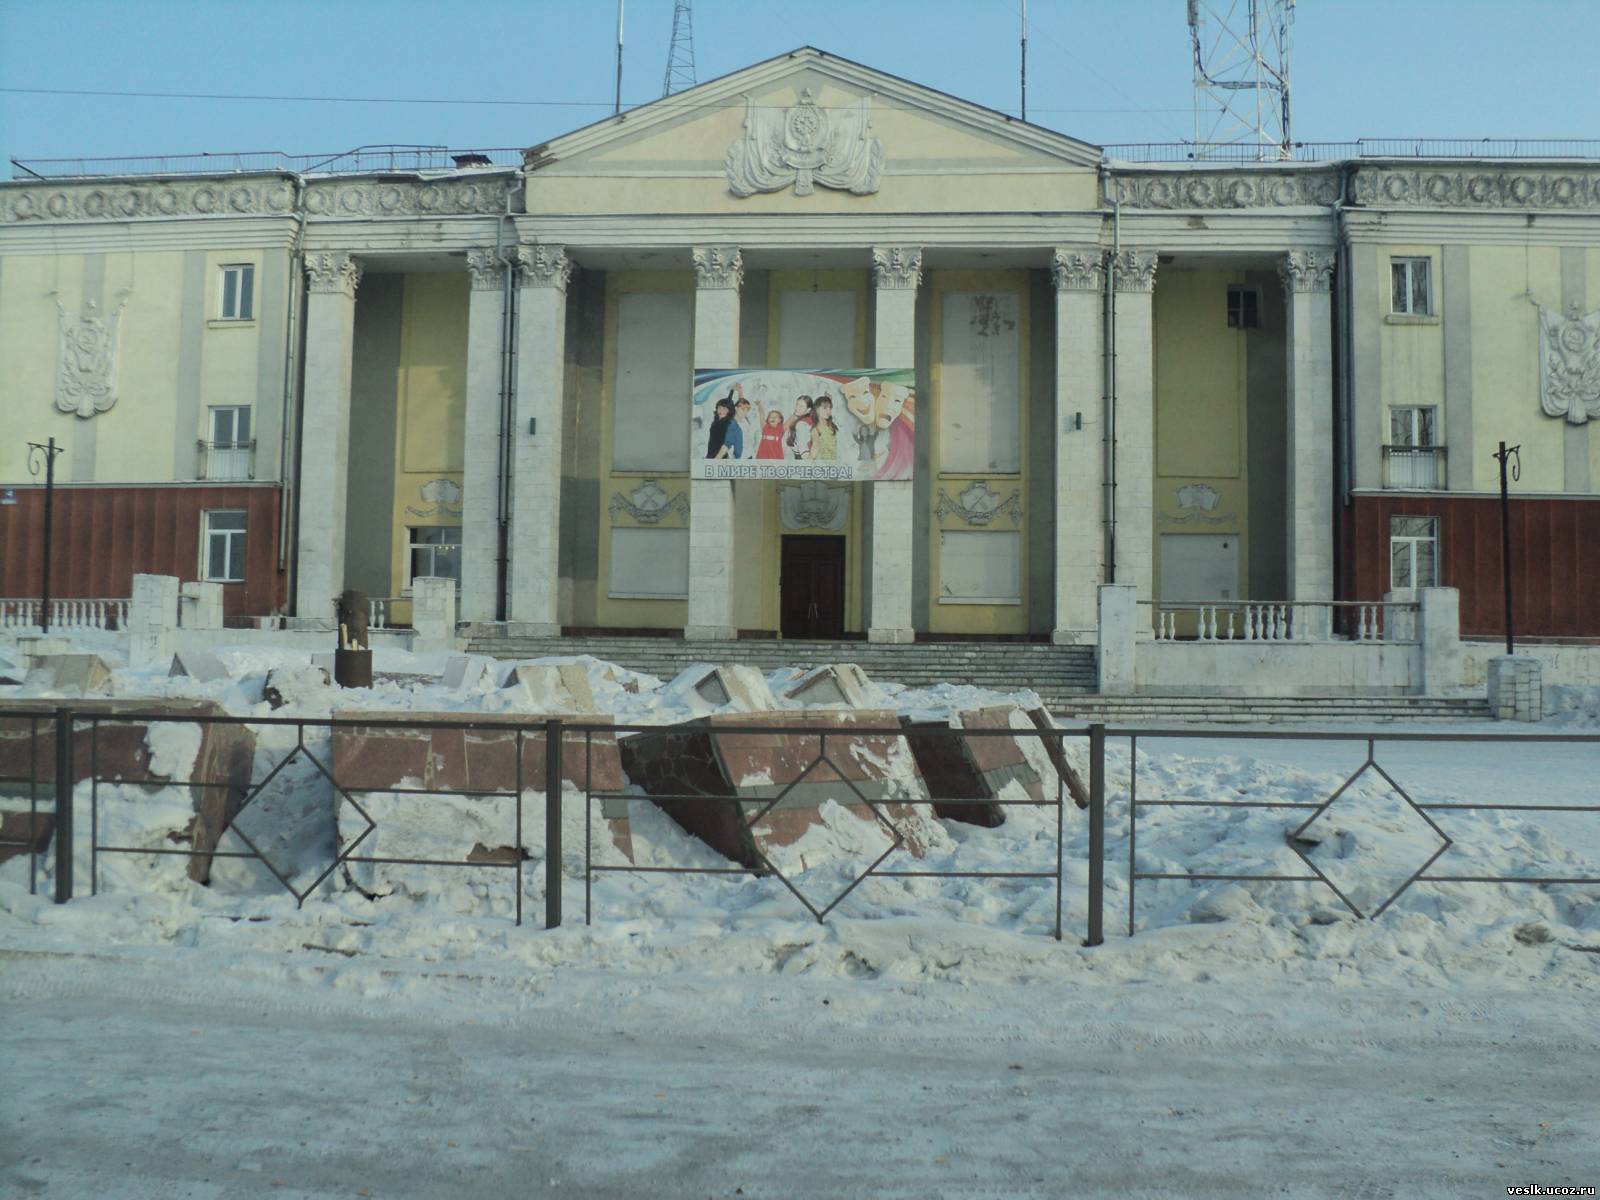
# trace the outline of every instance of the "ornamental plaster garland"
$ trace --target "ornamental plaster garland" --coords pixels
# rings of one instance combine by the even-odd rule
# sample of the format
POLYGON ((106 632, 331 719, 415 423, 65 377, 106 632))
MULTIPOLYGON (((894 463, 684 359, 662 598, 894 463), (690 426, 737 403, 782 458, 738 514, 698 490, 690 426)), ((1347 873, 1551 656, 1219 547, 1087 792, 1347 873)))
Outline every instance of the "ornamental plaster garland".
POLYGON ((811 195, 815 184, 861 196, 877 192, 884 159, 883 143, 871 134, 870 99, 863 96, 857 108, 819 107, 810 89, 802 89, 796 104, 779 112, 746 97, 745 135, 730 146, 725 157, 725 171, 730 192, 741 198, 761 192, 776 192, 792 186, 796 196, 811 195))
POLYGON ((71 316, 57 299, 59 322, 59 354, 55 407, 62 412, 73 413, 81 419, 89 419, 112 408, 117 401, 116 378, 120 316, 127 303, 128 292, 124 291, 116 308, 107 316, 102 317, 95 301, 88 301, 79 315, 71 316))
POLYGON ((1536 304, 1539 316, 1540 404, 1545 415, 1565 418, 1570 425, 1582 425, 1593 419, 1600 419, 1600 309, 1583 314, 1575 304, 1565 314, 1536 304))

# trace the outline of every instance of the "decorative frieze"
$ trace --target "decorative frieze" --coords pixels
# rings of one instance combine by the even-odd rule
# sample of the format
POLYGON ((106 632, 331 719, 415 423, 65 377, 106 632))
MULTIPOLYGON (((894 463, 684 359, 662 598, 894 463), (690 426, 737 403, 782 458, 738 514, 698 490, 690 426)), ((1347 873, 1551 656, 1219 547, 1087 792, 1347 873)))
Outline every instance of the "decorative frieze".
POLYGON ((1166 210, 1330 207, 1339 201, 1341 188, 1339 172, 1332 170, 1263 172, 1236 168, 1231 170, 1180 171, 1125 175, 1119 172, 1110 178, 1108 199, 1119 201, 1125 208, 1166 210))
POLYGON ((1020 497, 1020 489, 1013 489, 1009 496, 1004 497, 990 489, 986 481, 980 479, 974 481, 954 498, 950 497, 942 487, 938 490, 934 516, 940 521, 953 517, 971 527, 987 527, 1003 516, 1009 516, 1014 527, 1020 527, 1023 519, 1023 509, 1020 497))
POLYGON ((869 98, 863 97, 855 108, 818 107, 810 90, 804 89, 795 105, 780 111, 747 98, 743 137, 731 144, 725 156, 725 171, 730 192, 741 198, 760 192, 776 192, 792 185, 796 196, 811 195, 815 184, 860 195, 876 193, 884 160, 883 144, 871 134, 869 98))
POLYGON ((312 181, 307 185, 303 202, 306 213, 313 218, 446 216, 451 215, 497 215, 506 212, 507 176, 485 179, 365 179, 312 181))
POLYGON ((360 265, 348 252, 323 251, 310 253, 305 256, 305 267, 311 293, 341 293, 353 299, 361 278, 362 270, 360 265))
POLYGON ((1105 253, 1096 247, 1074 248, 1058 247, 1053 254, 1052 270, 1055 286, 1058 291, 1087 291, 1098 292, 1103 290, 1105 279, 1105 253))
POLYGON ((116 308, 107 316, 102 316, 95 302, 89 301, 78 315, 72 315, 57 301, 59 320, 59 353, 55 406, 59 410, 87 420, 116 404, 116 374, 118 359, 118 333, 121 313, 127 302, 125 293, 116 308))
POLYGON ((513 257, 518 267, 519 287, 550 287, 564 290, 570 279, 573 268, 572 260, 566 255, 564 246, 551 244, 521 244, 514 249, 513 257))
POLYGON ((1155 251, 1121 250, 1111 257, 1115 289, 1120 292, 1149 292, 1153 290, 1155 274, 1159 258, 1155 251))
POLYGON ((236 181, 210 180, 117 184, 12 185, 0 190, 0 222, 57 221, 61 222, 112 221, 155 218, 285 215, 293 211, 295 204, 293 184, 284 178, 256 178, 236 181))
POLYGON ((1355 171, 1351 183, 1351 203, 1362 206, 1383 207, 1460 208, 1480 210, 1509 209, 1534 209, 1564 211, 1600 211, 1600 168, 1547 170, 1495 167, 1411 168, 1387 165, 1361 166, 1355 171))
POLYGON ((1564 417, 1569 424, 1582 425, 1592 419, 1600 421, 1600 309, 1584 314, 1574 304, 1565 315, 1539 305, 1540 385, 1541 410, 1551 417, 1564 417))
POLYGON ((467 250, 466 259, 472 290, 498 290, 503 287, 505 276, 505 265, 495 248, 476 248, 467 250))
POLYGON ((1279 261, 1279 275, 1286 293, 1330 292, 1336 257, 1331 251, 1291 250, 1279 261))
POLYGON ((687 520, 690 512, 690 503, 687 493, 681 490, 674 495, 667 492, 656 479, 644 479, 639 486, 627 493, 615 492, 608 505, 608 512, 614 524, 625 518, 642 525, 656 525, 671 517, 687 520))
POLYGON ((917 288, 921 282, 923 253, 921 247, 905 246, 873 247, 872 253, 874 286, 879 289, 889 289, 904 290, 917 288))
POLYGON ((697 288, 706 289, 718 288, 738 290, 742 285, 743 273, 742 253, 737 246, 710 246, 693 248, 693 261, 697 288))

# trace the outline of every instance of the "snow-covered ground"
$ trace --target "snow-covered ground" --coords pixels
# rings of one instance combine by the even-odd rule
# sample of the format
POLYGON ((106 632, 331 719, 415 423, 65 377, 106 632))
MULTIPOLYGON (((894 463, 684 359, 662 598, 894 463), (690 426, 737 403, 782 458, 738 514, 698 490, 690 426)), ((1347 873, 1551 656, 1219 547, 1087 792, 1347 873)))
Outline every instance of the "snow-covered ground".
MULTIPOLYGON (((1088 822, 1066 809, 1063 943, 1054 941, 1055 883, 1036 879, 867 879, 819 927, 775 879, 605 874, 593 881, 594 923, 584 927, 581 798, 568 797, 563 930, 543 931, 542 798, 530 798, 522 928, 512 924, 514 872, 405 867, 398 892, 373 902, 336 875, 299 908, 259 863, 219 862, 209 889, 186 882, 181 858, 101 857, 101 894, 58 907, 27 893, 25 860, 0 865, 0 1031, 10 1163, 0 1157, 0 1192, 71 1196, 747 1195, 1467 1196, 1525 1183, 1600 1184, 1592 1065, 1600 1059, 1600 885, 1416 884, 1376 921, 1358 921, 1322 883, 1139 882, 1136 937, 1126 937, 1129 752, 1120 739, 1108 747, 1106 944, 1086 949, 1088 822)), ((1137 864, 1144 873, 1307 874, 1285 838, 1312 810, 1209 807, 1208 799, 1319 803, 1363 763, 1364 742, 1140 739, 1138 797, 1201 803, 1139 810, 1137 864)), ((1379 743, 1376 759, 1417 803, 1600 804, 1600 742, 1563 742, 1379 743)), ((1301 849, 1368 912, 1440 845, 1426 824, 1371 771, 1307 832, 1301 849)), ((1600 877, 1600 814, 1428 811, 1453 842, 1429 874, 1600 877)), ((993 831, 925 818, 926 857, 883 864, 931 870, 1054 870, 1055 810, 1018 807, 993 831)), ((299 887, 310 883, 333 853, 329 794, 313 769, 294 769, 240 821, 299 887)), ((332 706, 544 712, 560 698, 494 686, 388 682, 354 700, 302 675, 280 715, 325 716, 332 706)), ((264 716, 263 675, 298 656, 256 649, 222 654, 233 679, 208 685, 119 669, 115 692, 211 697, 238 714, 264 716)), ((715 711, 684 681, 666 683, 586 662, 596 700, 621 721, 658 724, 715 711)), ((876 828, 833 809, 795 883, 825 902, 889 843, 876 828)), ((641 799, 630 806, 636 860, 643 865, 727 865, 641 799)), ((186 797, 102 786, 102 827, 134 835, 177 818, 186 797)), ((953 686, 913 693, 879 686, 871 702, 925 716, 998 701, 994 694, 953 686)), ((292 734, 260 727, 257 778, 293 746, 292 734)), ((1578 706, 1533 733, 1593 733, 1596 708, 1578 706)), ((436 672, 444 664, 396 656, 378 669, 436 672)))

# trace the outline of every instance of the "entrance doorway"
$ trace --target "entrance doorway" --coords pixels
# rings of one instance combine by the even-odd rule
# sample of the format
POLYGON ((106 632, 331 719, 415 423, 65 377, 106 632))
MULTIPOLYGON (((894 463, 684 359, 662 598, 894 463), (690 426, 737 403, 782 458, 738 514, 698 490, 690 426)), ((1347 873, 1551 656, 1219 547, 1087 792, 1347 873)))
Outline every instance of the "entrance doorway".
POLYGON ((805 535, 786 535, 781 538, 780 631, 783 638, 838 639, 843 637, 845 594, 845 537, 805 535))

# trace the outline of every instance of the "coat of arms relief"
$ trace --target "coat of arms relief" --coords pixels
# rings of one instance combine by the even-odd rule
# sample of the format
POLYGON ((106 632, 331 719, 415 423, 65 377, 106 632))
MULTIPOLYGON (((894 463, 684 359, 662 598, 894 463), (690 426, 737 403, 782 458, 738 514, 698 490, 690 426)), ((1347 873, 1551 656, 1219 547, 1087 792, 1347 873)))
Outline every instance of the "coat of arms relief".
POLYGON ((884 160, 883 143, 871 134, 869 99, 863 97, 856 107, 838 108, 819 106, 810 89, 803 89, 796 104, 783 110, 759 105, 748 96, 743 137, 729 147, 724 161, 730 192, 739 197, 782 190, 792 185, 796 196, 812 195, 815 184, 864 196, 876 192, 884 160))
POLYGON ((71 315, 57 299, 59 322, 59 355, 55 404, 58 410, 88 419, 115 406, 119 318, 127 302, 125 293, 116 308, 104 317, 94 301, 87 302, 79 314, 71 315))
POLYGON ((1600 310, 1582 314, 1574 304, 1565 315, 1558 311, 1539 306, 1540 400, 1542 411, 1549 416, 1564 417, 1569 424, 1580 425, 1600 417, 1600 310))

